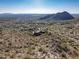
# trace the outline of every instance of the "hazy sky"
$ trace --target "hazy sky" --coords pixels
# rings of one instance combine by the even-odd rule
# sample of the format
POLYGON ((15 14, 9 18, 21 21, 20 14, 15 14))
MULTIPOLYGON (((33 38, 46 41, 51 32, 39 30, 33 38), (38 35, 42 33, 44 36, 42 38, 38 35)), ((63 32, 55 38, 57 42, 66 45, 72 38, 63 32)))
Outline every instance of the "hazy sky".
POLYGON ((67 11, 71 13, 79 13, 79 0, 0 0, 0 13, 54 13, 58 12, 67 11))

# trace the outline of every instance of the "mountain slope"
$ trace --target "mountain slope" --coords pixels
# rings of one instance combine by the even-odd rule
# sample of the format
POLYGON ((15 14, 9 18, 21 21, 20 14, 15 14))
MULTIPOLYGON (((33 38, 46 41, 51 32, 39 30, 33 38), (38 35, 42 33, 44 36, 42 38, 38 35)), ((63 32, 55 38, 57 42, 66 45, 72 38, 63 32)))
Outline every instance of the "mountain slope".
POLYGON ((12 22, 11 24, 10 20, 8 23, 3 22, 5 23, 0 23, 0 59, 79 59, 79 19, 76 20, 76 19, 66 22, 58 23, 22 23, 24 24, 20 23, 14 23, 12 22), (33 35, 31 31, 37 31, 38 29, 39 27, 41 31, 42 30, 46 33, 42 33, 41 35, 35 36, 34 33, 33 35))

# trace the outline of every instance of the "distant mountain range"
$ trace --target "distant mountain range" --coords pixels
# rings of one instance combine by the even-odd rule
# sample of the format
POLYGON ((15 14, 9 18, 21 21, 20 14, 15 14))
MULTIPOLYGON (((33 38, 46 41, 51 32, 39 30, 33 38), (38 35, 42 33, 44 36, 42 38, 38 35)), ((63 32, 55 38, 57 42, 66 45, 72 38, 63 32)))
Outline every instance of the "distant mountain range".
POLYGON ((41 21, 45 21, 58 20, 56 21, 61 20, 68 20, 76 18, 74 16, 78 15, 77 16, 79 15, 75 14, 73 15, 71 14, 66 11, 65 11, 63 12, 62 12, 54 14, 18 14, 6 13, 0 14, 0 20, 7 20, 5 19, 10 20, 25 21, 23 22, 28 21, 32 20, 31 21, 37 20, 41 21))
POLYGON ((44 17, 40 18, 40 20, 65 20, 74 19, 74 17, 69 13, 65 11, 63 12, 54 14, 48 15, 44 17))

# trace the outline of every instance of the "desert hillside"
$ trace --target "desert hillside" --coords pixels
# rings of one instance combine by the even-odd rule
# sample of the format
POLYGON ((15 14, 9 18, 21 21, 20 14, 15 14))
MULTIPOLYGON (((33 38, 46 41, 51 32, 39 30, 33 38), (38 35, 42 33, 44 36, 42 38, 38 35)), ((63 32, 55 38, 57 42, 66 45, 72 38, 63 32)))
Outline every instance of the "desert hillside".
POLYGON ((63 22, 59 22, 43 23, 26 23, 28 22, 24 23, 17 23, 13 21, 12 22, 10 21, 0 21, 0 59, 79 59, 79 19, 74 19, 76 20, 72 20, 63 22))

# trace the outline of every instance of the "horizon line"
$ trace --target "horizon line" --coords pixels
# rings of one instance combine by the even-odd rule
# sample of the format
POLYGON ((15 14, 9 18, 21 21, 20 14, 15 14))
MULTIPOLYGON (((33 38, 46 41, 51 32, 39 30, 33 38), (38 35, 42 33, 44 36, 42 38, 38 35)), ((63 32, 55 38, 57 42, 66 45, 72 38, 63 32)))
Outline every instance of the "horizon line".
MULTIPOLYGON (((3 12, 5 13, 0 13, 1 14, 57 14, 55 13, 9 13, 5 12, 7 13, 3 12)), ((69 13, 72 14, 79 14, 79 13, 69 13)), ((59 13, 58 11, 57 13, 59 13)))
POLYGON ((79 12, 75 12, 63 11, 59 11, 57 12, 46 12, 48 13, 44 12, 39 12, 41 13, 37 12, 0 12, 0 14, 54 14, 58 13, 67 12, 71 14, 79 14, 79 12))

